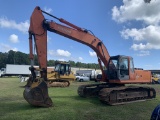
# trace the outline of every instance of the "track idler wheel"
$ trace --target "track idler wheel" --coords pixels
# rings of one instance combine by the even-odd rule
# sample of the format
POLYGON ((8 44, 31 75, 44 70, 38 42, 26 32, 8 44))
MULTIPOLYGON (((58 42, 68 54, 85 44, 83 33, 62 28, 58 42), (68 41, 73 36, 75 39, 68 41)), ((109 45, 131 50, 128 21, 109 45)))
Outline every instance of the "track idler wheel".
POLYGON ((34 87, 30 86, 26 86, 24 91, 23 95, 26 101, 30 104, 34 106, 50 107, 54 104, 53 103, 51 99, 48 95, 48 89, 47 84, 43 81, 39 82, 41 83, 35 83, 38 85, 34 87))

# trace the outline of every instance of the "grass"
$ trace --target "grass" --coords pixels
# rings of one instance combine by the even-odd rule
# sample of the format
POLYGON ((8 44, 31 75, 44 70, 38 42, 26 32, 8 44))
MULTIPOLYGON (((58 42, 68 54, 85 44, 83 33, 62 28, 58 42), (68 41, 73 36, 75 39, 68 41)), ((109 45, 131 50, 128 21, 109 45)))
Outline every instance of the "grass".
MULTIPOLYGON (((49 88, 49 95, 54 103, 54 107, 47 108, 37 107, 33 107, 31 106, 24 100, 23 95, 24 88, 20 87, 25 85, 27 83, 20 83, 18 78, 0 78, 0 120, 45 120, 54 120, 52 119, 59 120, 105 120, 103 119, 112 120, 149 120, 152 112, 155 107, 159 104, 160 104, 160 94, 159 92, 157 93, 157 97, 155 99, 142 102, 137 102, 124 105, 114 106, 109 106, 101 103, 98 99, 99 98, 83 98, 79 97, 77 93, 77 89, 80 84, 82 84, 81 82, 75 82, 71 83, 70 87, 64 88, 49 88)), ((158 85, 152 85, 156 90, 160 91, 160 86, 158 85)), ((87 84, 86 82, 83 84, 87 84)))

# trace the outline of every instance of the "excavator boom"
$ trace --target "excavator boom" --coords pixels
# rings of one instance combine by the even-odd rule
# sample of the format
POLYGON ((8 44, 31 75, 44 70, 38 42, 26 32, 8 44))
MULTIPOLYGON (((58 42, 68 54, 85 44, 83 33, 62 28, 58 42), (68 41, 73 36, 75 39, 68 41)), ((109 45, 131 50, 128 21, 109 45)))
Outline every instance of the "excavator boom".
MULTIPOLYGON (((78 42, 86 45, 92 48, 96 53, 99 60, 100 62, 101 60, 106 67, 107 67, 110 56, 108 52, 108 51, 103 43, 103 42, 93 35, 89 33, 89 31, 83 29, 61 18, 58 18, 54 16, 49 14, 51 16, 57 19, 61 22, 67 25, 67 26, 62 25, 52 21, 46 21, 42 13, 47 13, 43 11, 38 7, 36 7, 32 14, 31 19, 30 27, 29 29, 29 33, 33 35, 35 40, 36 46, 37 54, 39 57, 39 59, 40 67, 46 69, 46 62, 47 44, 47 31, 50 31, 63 36, 71 39, 78 42)), ((32 50, 32 46, 30 46, 30 55, 33 56, 32 50)), ((32 40, 30 40, 30 45, 32 45, 32 40)), ((103 74, 104 76, 104 73, 103 74)))

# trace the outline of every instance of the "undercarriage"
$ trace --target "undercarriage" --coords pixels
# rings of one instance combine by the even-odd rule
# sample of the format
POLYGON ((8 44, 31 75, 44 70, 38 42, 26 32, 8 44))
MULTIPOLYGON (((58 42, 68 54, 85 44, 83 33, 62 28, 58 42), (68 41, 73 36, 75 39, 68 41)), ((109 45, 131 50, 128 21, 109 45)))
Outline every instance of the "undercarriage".
POLYGON ((48 87, 69 87, 70 86, 70 82, 67 80, 56 80, 52 81, 48 81, 47 84, 48 87))
POLYGON ((152 99, 156 97, 156 92, 154 88, 148 87, 130 86, 121 85, 117 84, 107 84, 103 83, 105 84, 95 84, 85 85, 79 86, 78 91, 79 96, 84 97, 98 97, 101 102, 107 104, 112 105, 116 105, 129 103, 141 101, 152 99))

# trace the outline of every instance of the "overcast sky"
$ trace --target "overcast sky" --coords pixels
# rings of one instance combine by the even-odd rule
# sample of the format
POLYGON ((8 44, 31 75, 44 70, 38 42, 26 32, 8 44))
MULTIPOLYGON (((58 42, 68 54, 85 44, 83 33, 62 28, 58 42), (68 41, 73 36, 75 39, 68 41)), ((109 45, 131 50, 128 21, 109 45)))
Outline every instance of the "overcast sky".
MULTIPOLYGON (((160 69, 160 59, 159 55, 160 47, 160 33, 159 35, 160 27, 160 0, 153 0, 149 3, 146 3, 142 0, 99 0, 69 0, 65 1, 57 0, 38 1, 29 0, 25 1, 19 0, 9 1, 11 0, 1 0, 0 9, 0 52, 6 52, 10 50, 19 51, 29 53, 28 34, 28 30, 30 22, 29 20, 31 15, 33 11, 36 6, 40 6, 43 10, 58 17, 65 19, 70 22, 82 28, 85 28, 92 31, 96 37, 103 41, 108 51, 111 56, 118 55, 118 54, 123 55, 132 56, 134 60, 135 67, 138 67, 146 69, 160 69)), ((61 36, 54 33, 48 32, 48 59, 61 60, 69 60, 78 61, 86 63, 98 63, 97 60, 96 53, 90 48, 85 45, 79 43, 67 38, 61 36)), ((57 22, 54 18, 49 17, 45 15, 45 19, 53 20, 57 22)))

